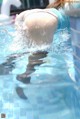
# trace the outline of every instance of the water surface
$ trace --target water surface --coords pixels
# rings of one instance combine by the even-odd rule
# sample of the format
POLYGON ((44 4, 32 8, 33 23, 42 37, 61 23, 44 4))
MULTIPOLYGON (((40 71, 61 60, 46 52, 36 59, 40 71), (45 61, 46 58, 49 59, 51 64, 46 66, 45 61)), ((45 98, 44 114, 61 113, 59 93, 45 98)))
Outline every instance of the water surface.
POLYGON ((0 29, 0 91, 0 113, 4 113, 6 115, 6 119, 58 119, 78 119, 80 115, 79 111, 80 105, 80 100, 79 102, 80 96, 79 87, 70 78, 68 74, 68 69, 72 70, 74 68, 72 67, 71 67, 73 63, 71 54, 72 50, 69 39, 69 35, 66 30, 66 29, 60 32, 57 32, 53 41, 53 44, 49 47, 43 46, 40 52, 40 50, 34 50, 37 53, 32 53, 33 49, 35 49, 30 47, 28 49, 24 44, 21 48, 22 42, 18 42, 17 37, 15 37, 15 32, 14 25, 8 25, 4 26, 1 26, 0 29), (68 61, 68 65, 66 64, 66 60, 68 61))

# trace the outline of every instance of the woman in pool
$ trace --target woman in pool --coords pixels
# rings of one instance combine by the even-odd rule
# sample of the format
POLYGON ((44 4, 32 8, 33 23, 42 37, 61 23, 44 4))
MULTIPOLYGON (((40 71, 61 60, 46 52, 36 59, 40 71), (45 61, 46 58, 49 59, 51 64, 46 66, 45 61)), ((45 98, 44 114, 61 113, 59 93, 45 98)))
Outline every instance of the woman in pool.
MULTIPOLYGON (((28 10, 21 13, 17 16, 15 21, 16 29, 19 30, 24 31, 27 39, 28 40, 34 44, 35 44, 35 48, 37 46, 42 46, 40 45, 47 44, 45 45, 51 44, 53 40, 53 36, 55 32, 59 29, 63 29, 68 28, 69 30, 70 26, 69 22, 69 18, 66 14, 70 15, 74 15, 73 12, 74 14, 76 10, 74 8, 74 10, 72 9, 71 11, 71 4, 67 3, 65 3, 65 0, 63 2, 63 4, 61 0, 57 0, 57 1, 47 6, 47 9, 38 9, 28 10), (67 4, 67 8, 68 7, 70 8, 67 10, 65 5, 67 4), (62 7, 66 8, 65 9, 64 11, 62 7), (21 23, 21 28, 20 26, 21 23), (57 10, 58 9, 60 10, 57 10)), ((34 72, 35 70, 34 66, 39 65, 43 63, 43 60, 40 60, 40 58, 45 58, 43 57, 47 56, 47 52, 46 51, 44 52, 38 51, 40 52, 34 53, 29 57, 29 62, 27 66, 26 72, 22 74, 17 76, 17 80, 18 80, 26 84, 30 83, 30 74, 34 72), (33 58, 33 62, 32 60, 33 58)), ((18 87, 17 89, 16 87, 16 90, 20 97, 19 90, 21 90, 22 89, 18 87)), ((26 98, 25 97, 22 93, 22 98, 26 98)))
MULTIPOLYGON (((21 30, 25 31, 28 38, 30 40, 33 42, 34 42, 34 44, 38 45, 42 45, 42 43, 45 44, 43 43, 49 44, 47 43, 52 43, 53 37, 54 34, 57 29, 63 29, 67 27, 68 29, 69 27, 69 21, 68 16, 79 14, 80 10, 80 8, 78 12, 78 9, 74 9, 77 7, 80 7, 80 4, 78 3, 76 4, 72 2, 70 3, 68 2, 67 4, 66 0, 57 0, 58 1, 51 3, 53 4, 48 5, 47 9, 39 9, 27 10, 21 13, 16 17, 15 24, 17 29, 19 29, 20 28, 20 24, 21 22, 21 30), (66 15, 67 13, 68 15, 67 17, 66 15), (60 10, 57 10, 58 8, 60 10), (63 3, 61 2, 63 1, 63 3), (56 7, 57 9, 55 9, 56 7)), ((68 0, 70 1, 72 0, 68 0)))

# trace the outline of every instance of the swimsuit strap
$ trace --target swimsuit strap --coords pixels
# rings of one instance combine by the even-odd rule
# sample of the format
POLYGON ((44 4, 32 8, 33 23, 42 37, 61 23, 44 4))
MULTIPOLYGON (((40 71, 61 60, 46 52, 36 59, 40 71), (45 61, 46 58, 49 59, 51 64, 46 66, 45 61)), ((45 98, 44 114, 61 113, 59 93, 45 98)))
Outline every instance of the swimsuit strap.
POLYGON ((51 11, 54 15, 55 13, 58 18, 58 29, 61 29, 68 28, 69 30, 70 26, 69 17, 67 16, 63 10, 64 9, 60 9, 58 10, 53 8, 52 7, 50 11, 51 11))

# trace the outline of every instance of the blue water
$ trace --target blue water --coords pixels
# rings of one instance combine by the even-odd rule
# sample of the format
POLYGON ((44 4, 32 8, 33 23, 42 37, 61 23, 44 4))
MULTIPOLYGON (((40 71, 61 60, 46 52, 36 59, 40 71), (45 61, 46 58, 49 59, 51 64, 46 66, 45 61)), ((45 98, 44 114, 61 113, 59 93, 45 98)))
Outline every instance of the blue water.
POLYGON ((24 49, 18 50, 16 50, 17 46, 15 47, 11 47, 11 43, 12 44, 14 39, 17 39, 13 36, 15 32, 14 25, 7 25, 5 26, 1 26, 0 29, 0 114, 4 113, 6 115, 6 119, 79 119, 80 115, 80 103, 79 98, 80 100, 80 95, 79 86, 73 81, 69 75, 70 74, 72 74, 68 72, 73 72, 73 65, 72 56, 71 54, 72 50, 70 45, 70 41, 65 40, 69 36, 65 35, 66 31, 58 32, 56 34, 52 45, 49 50, 48 48, 47 50, 47 54, 45 55, 41 52, 42 53, 40 58, 39 59, 40 54, 35 57, 32 57, 31 54, 24 49), (21 75, 27 71, 28 67, 29 60, 33 63, 34 61, 35 65, 34 66, 31 64, 29 68, 29 73, 31 70, 31 72, 26 80, 30 81, 27 83, 17 80, 17 76, 21 75), (16 89, 18 89, 18 94, 16 90, 16 89), (59 36, 61 37, 56 37, 59 36))

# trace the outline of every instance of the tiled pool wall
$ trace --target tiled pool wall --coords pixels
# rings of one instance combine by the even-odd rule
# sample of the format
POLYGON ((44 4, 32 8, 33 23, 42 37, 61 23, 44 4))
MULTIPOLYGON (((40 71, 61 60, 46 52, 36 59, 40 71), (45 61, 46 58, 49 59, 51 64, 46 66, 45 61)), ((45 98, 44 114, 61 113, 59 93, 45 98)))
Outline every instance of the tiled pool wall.
POLYGON ((71 20, 71 37, 73 52, 73 58, 75 73, 75 78, 78 83, 80 83, 80 17, 74 17, 76 18, 72 17, 71 20))

